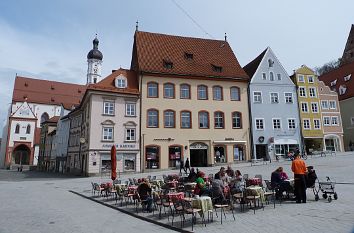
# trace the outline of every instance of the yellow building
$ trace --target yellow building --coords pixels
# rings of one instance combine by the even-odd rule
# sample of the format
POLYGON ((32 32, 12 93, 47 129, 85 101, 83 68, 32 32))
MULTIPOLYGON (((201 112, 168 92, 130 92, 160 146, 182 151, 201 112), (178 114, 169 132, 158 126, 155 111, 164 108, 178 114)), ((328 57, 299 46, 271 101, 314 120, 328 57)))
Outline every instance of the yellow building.
POLYGON ((321 104, 319 96, 318 85, 318 78, 312 70, 303 64, 299 69, 296 70, 292 78, 297 87, 297 91, 302 131, 303 144, 307 153, 311 153, 313 151, 319 151, 323 150, 323 131, 321 115, 321 104))
POLYGON ((181 159, 186 160, 188 158, 192 167, 198 167, 211 166, 218 163, 233 163, 250 159, 248 99, 247 92, 248 77, 239 64, 228 42, 223 40, 211 40, 167 35, 137 31, 135 35, 132 64, 131 69, 135 70, 139 75, 141 118, 141 150, 142 156, 141 165, 144 170, 157 169, 166 169, 178 166, 181 159))

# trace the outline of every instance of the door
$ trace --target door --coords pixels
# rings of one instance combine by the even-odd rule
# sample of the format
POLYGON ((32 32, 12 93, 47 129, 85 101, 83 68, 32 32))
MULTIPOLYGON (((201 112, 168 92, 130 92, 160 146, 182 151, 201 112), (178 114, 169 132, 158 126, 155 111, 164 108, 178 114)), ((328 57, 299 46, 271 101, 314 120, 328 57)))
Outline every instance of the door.
POLYGON ((265 159, 267 156, 267 145, 259 144, 257 144, 256 147, 256 159, 265 159))

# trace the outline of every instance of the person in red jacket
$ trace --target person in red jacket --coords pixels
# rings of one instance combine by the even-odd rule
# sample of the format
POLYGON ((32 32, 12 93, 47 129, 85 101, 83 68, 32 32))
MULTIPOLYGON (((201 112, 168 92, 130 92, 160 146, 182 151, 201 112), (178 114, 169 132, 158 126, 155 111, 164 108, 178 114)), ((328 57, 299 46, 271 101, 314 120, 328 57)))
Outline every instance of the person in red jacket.
POLYGON ((295 155, 295 159, 292 162, 292 167, 291 167, 294 174, 295 184, 294 184, 296 199, 296 203, 306 203, 306 174, 307 170, 305 162, 301 159, 301 155, 299 153, 295 155))

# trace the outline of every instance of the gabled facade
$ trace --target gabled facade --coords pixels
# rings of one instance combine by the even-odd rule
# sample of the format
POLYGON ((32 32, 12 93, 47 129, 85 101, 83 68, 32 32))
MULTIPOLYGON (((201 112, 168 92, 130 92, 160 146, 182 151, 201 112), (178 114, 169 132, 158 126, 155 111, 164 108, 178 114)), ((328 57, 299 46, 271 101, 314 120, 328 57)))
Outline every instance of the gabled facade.
POLYGON ((298 107, 298 103, 296 93, 296 87, 271 49, 269 47, 256 58, 244 67, 244 69, 250 77, 249 90, 250 119, 252 131, 253 151, 253 158, 258 159, 266 158, 269 159, 274 159, 275 155, 282 156, 286 156, 289 151, 293 151, 297 148, 301 148, 300 126, 298 107))
POLYGON ((141 166, 143 170, 172 168, 177 166, 179 160, 189 158, 192 167, 210 166, 220 163, 232 163, 250 159, 250 155, 247 87, 248 77, 239 64, 227 41, 184 37, 144 32, 137 31, 135 34, 131 69, 136 71, 139 75, 139 86, 141 110, 141 166))
POLYGON ((349 33, 343 54, 341 60, 341 65, 347 64, 353 62, 354 62, 354 26, 352 23, 351 28, 351 29, 349 33))
POLYGON ((318 82, 319 97, 321 102, 321 115, 324 138, 323 139, 324 150, 329 151, 340 151, 338 152, 344 151, 343 136, 343 132, 341 114, 340 107, 338 99, 338 95, 335 91, 331 91, 329 87, 325 85, 325 83, 321 81, 318 82))
POLYGON ((311 153, 313 151, 323 151, 323 131, 321 113, 321 105, 318 86, 318 78, 315 74, 313 70, 304 65, 296 70, 292 76, 292 79, 297 86, 297 94, 299 103, 299 107, 301 122, 301 127, 304 146, 307 153, 311 153))

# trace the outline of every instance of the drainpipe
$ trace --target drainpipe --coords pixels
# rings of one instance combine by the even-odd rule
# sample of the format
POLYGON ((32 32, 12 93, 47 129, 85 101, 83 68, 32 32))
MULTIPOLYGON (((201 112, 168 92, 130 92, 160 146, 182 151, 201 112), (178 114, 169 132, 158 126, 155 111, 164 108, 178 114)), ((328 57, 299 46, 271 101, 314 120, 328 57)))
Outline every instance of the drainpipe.
POLYGON ((248 103, 249 119, 249 123, 250 121, 249 128, 249 133, 250 141, 249 145, 251 148, 250 153, 251 151, 251 158, 256 159, 254 150, 253 133, 252 128, 253 122, 252 118, 251 103, 250 87, 250 83, 248 83, 247 89, 248 99, 248 103))

